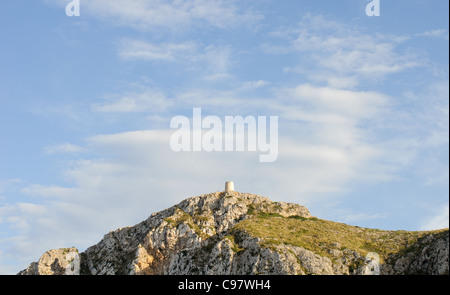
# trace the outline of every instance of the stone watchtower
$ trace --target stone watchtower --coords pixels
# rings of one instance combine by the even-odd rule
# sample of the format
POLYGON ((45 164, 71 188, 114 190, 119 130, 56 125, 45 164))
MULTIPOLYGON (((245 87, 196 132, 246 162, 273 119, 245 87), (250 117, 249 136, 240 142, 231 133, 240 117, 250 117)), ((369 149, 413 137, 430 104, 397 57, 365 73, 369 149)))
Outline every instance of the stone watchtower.
POLYGON ((227 181, 225 184, 225 191, 226 193, 230 192, 234 192, 234 183, 231 181, 227 181))

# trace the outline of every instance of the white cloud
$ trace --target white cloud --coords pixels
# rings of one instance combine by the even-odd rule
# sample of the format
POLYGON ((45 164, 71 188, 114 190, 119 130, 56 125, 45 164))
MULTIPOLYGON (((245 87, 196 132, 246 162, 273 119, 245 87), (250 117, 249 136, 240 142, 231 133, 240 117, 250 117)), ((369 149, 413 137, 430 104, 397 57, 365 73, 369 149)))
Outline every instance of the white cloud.
POLYGON ((344 90, 332 87, 318 87, 311 84, 301 84, 293 88, 281 88, 275 87, 270 89, 271 98, 267 99, 248 95, 246 90, 267 86, 269 82, 263 80, 244 82, 241 87, 229 90, 213 90, 206 88, 182 90, 174 95, 174 103, 179 107, 201 107, 209 112, 214 109, 214 115, 239 115, 252 114, 279 115, 283 120, 298 121, 304 121, 312 123, 334 124, 339 123, 351 125, 358 121, 371 120, 384 112, 389 106, 389 97, 380 93, 372 91, 360 91, 344 90))
POLYGON ((220 114, 227 110, 230 114, 235 111, 234 107, 241 105, 241 107, 248 107, 248 103, 241 97, 239 95, 236 91, 230 90, 221 91, 202 88, 200 89, 189 89, 181 92, 176 95, 176 100, 179 104, 190 107, 194 106, 197 107, 207 108, 223 106, 227 108, 221 109, 216 109, 216 113, 220 114))
POLYGON ((58 186, 47 186, 35 184, 22 188, 21 192, 27 195, 42 197, 57 197, 62 195, 66 195, 70 192, 74 190, 70 188, 66 188, 58 186))
POLYGON ((445 29, 437 29, 435 30, 425 31, 425 32, 417 34, 416 36, 423 37, 442 37, 448 40, 449 36, 448 31, 445 29))
POLYGON ((65 144, 61 144, 44 147, 44 153, 47 154, 67 153, 78 153, 86 151, 84 150, 86 149, 80 146, 68 143, 63 143, 65 144))
MULTIPOLYGON (((222 29, 243 25, 252 25, 257 23, 262 19, 261 15, 249 10, 239 12, 238 1, 199 0, 176 0, 172 1, 156 0, 149 1, 145 0, 90 0, 81 2, 81 14, 86 15, 92 15, 121 26, 125 26, 145 30, 157 30, 161 28, 167 28, 173 30, 183 30, 195 26, 210 26, 222 29)), ((64 7, 69 3, 65 0, 44 0, 64 7)))
POLYGON ((420 59, 409 51, 399 52, 398 45, 409 38, 377 34, 368 34, 358 29, 338 22, 327 20, 321 16, 306 15, 296 27, 284 28, 271 32, 270 36, 278 39, 282 45, 274 45, 267 43, 262 46, 263 51, 273 54, 281 54, 296 53, 300 55, 304 61, 310 61, 312 65, 290 66, 285 68, 285 72, 295 72, 303 74, 313 81, 326 81, 331 86, 337 87, 354 88, 363 80, 367 81, 375 79, 381 79, 390 74, 395 73, 421 65, 420 59))
POLYGON ((205 61, 208 67, 208 71, 212 74, 228 74, 228 70, 232 65, 232 49, 228 46, 216 46, 210 45, 205 48, 204 52, 200 58, 200 59, 205 61))
POLYGON ((216 74, 212 74, 204 76, 203 79, 207 81, 218 81, 230 78, 234 77, 233 76, 233 75, 226 73, 214 73, 216 74))
POLYGON ((259 80, 257 81, 248 81, 243 83, 242 85, 242 89, 246 90, 249 89, 255 89, 260 88, 266 86, 270 84, 270 82, 263 80, 259 80))
MULTIPOLYGON (((54 186, 31 185, 23 189, 23 193, 52 200, 79 203, 87 203, 94 208, 108 200, 103 206, 107 207, 122 204, 122 196, 126 195, 137 203, 129 205, 133 207, 146 202, 160 204, 163 208, 168 206, 178 198, 186 198, 186 192, 200 193, 222 187, 222 182, 229 177, 236 179, 237 186, 250 189, 253 185, 247 184, 248 180, 265 180, 278 191, 265 191, 275 197, 294 200, 301 196, 306 201, 317 194, 327 191, 338 191, 346 181, 361 173, 360 169, 364 169, 364 160, 374 155, 366 155, 345 148, 318 143, 314 144, 282 137, 280 141, 280 160, 270 166, 258 162, 259 153, 239 152, 224 153, 190 152, 172 152, 169 144, 172 131, 152 131, 148 130, 96 136, 88 140, 91 146, 104 155, 103 159, 83 160, 65 172, 66 176, 75 184, 73 188, 54 186), (231 167, 225 163, 234 163, 230 169, 208 173, 218 167, 231 167), (163 202, 159 197, 162 192, 168 196, 163 202), (187 186, 173 186, 173 183, 179 181, 187 186), (268 166, 278 173, 267 173, 268 166), (302 183, 295 183, 295 178, 302 178, 302 183)), ((109 214, 105 211, 105 218, 109 214)))
POLYGON ((419 91, 413 92, 407 92, 401 100, 397 100, 396 105, 390 108, 388 115, 384 117, 383 122, 384 126, 380 126, 379 134, 382 135, 386 131, 396 136, 385 136, 381 142, 385 149, 392 151, 389 155, 392 162, 416 175, 422 185, 427 185, 448 186, 448 163, 448 159, 449 127, 449 85, 447 80, 432 83, 419 91))
POLYGON ((15 179, 0 179, 0 194, 4 192, 6 190, 11 186, 16 185, 14 184, 19 184, 23 181, 21 179, 17 178, 15 179))
POLYGON ((329 86, 334 88, 343 89, 354 89, 358 84, 358 80, 357 76, 350 76, 342 77, 336 76, 322 75, 318 74, 320 75, 310 77, 313 79, 311 80, 320 82, 321 81, 326 81, 329 86))
POLYGON ((183 59, 188 58, 193 56, 197 50, 197 46, 193 42, 174 44, 176 43, 166 43, 158 45, 153 44, 145 41, 128 39, 123 39, 125 40, 120 41, 119 52, 119 56, 124 59, 131 60, 150 60, 173 61, 183 58, 183 59))
POLYGON ((125 113, 148 112, 159 112, 164 111, 168 108, 173 105, 173 101, 167 98, 161 91, 152 89, 146 89, 141 92, 135 93, 129 93, 119 97, 114 97, 108 98, 105 103, 98 103, 91 106, 96 111, 100 112, 117 113, 125 113))
POLYGON ((387 106, 388 97, 380 93, 357 91, 351 91, 328 87, 316 87, 309 84, 302 84, 289 91, 294 99, 293 104, 297 104, 303 108, 308 107, 305 111, 304 116, 297 119, 306 119, 310 121, 315 120, 320 120, 320 118, 316 118, 317 112, 334 117, 341 116, 343 121, 355 119, 368 119, 377 115, 383 107, 387 106), (314 106, 316 112, 311 112, 310 106, 314 106))
POLYGON ((158 44, 140 40, 126 39, 122 39, 118 44, 119 57, 125 60, 148 61, 173 62, 183 64, 188 71, 199 71, 202 79, 210 81, 215 81, 233 77, 229 72, 233 64, 232 60, 233 54, 231 47, 224 45, 216 45, 200 46, 194 42, 176 43, 166 43, 158 44))
POLYGON ((19 210, 25 214, 32 215, 40 215, 48 213, 45 206, 37 204, 20 202, 22 203, 17 203, 16 206, 19 210))
POLYGON ((436 210, 434 215, 424 221, 422 227, 421 225, 421 230, 430 230, 448 228, 449 226, 449 205, 447 204, 443 206, 436 210))
POLYGON ((35 218, 41 216, 45 214, 49 214, 49 212, 45 206, 31 203, 20 202, 13 205, 9 205, 4 207, 0 207, 0 211, 4 217, 3 222, 8 224, 10 228, 15 230, 21 232, 29 231, 31 227, 31 221, 35 218))

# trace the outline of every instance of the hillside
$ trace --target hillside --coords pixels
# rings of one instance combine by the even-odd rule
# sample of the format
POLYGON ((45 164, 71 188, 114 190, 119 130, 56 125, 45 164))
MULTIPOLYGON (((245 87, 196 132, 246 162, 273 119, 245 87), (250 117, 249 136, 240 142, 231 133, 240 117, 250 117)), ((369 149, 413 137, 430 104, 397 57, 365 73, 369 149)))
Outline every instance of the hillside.
POLYGON ((58 274, 106 275, 167 274, 231 274, 235 275, 266 274, 286 274, 293 275, 316 274, 334 274, 338 275, 353 274, 419 274, 448 275, 449 229, 432 231, 391 231, 363 228, 320 219, 311 216, 307 208, 297 204, 278 202, 256 195, 231 191, 207 194, 187 199, 176 205, 156 213, 137 225, 108 232, 100 242, 81 253, 75 248, 48 250, 40 259, 18 274, 25 275, 58 274))

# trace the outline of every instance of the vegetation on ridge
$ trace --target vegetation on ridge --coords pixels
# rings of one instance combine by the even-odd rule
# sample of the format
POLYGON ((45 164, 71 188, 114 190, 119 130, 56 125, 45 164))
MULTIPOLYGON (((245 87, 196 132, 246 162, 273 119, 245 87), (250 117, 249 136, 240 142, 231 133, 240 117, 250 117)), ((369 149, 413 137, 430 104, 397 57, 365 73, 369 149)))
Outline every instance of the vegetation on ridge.
POLYGON ((261 212, 235 225, 233 230, 237 231, 241 230, 247 232, 252 236, 262 238, 261 246, 272 248, 277 245, 284 244, 298 246, 325 257, 334 258, 330 253, 331 248, 343 251, 347 250, 354 251, 364 256, 370 252, 374 252, 378 254, 383 261, 391 254, 406 251, 421 238, 431 233, 436 234, 445 230, 425 231, 391 231, 357 227, 341 223, 314 218, 295 217, 297 216, 285 217, 275 213, 267 213, 261 212))

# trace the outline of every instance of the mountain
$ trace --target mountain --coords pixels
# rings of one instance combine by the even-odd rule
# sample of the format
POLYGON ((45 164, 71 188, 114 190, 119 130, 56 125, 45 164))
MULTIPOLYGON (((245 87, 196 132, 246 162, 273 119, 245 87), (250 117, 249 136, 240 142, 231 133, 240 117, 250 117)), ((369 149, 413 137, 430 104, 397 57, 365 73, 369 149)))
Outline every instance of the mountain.
POLYGON ((293 275, 316 274, 320 275, 392 274, 396 275, 417 274, 449 275, 449 230, 421 231, 390 231, 358 227, 312 217, 308 209, 301 205, 282 202, 273 202, 268 198, 252 194, 227 191, 207 194, 190 198, 165 210, 152 214, 149 218, 134 226, 122 228, 107 233, 99 243, 90 247, 81 253, 75 248, 54 249, 46 252, 41 258, 19 273, 23 275, 78 274, 87 275, 126 275, 187 274, 201 275, 212 274, 246 275, 255 274, 286 274, 293 275))

